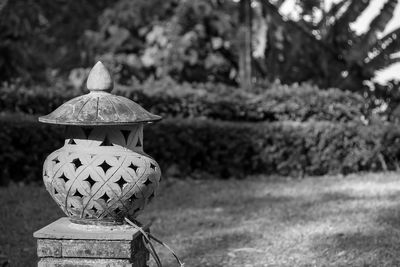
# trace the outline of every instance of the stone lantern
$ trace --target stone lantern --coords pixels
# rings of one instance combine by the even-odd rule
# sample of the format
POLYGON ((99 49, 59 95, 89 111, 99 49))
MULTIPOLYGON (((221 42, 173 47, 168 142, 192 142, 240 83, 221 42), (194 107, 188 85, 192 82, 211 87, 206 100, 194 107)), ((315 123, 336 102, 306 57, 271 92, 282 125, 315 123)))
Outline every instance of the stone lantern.
POLYGON ((113 82, 109 73, 102 63, 98 62, 90 72, 87 81, 89 93, 70 100, 48 115, 39 118, 39 122, 66 126, 64 146, 50 154, 45 161, 43 169, 43 179, 47 190, 58 205, 69 218, 62 218, 38 231, 34 235, 38 240, 39 266, 147 266, 148 252, 142 244, 139 232, 134 228, 123 223, 125 218, 134 219, 155 195, 159 184, 161 173, 157 162, 143 151, 143 125, 161 120, 161 117, 150 113, 131 100, 110 93, 113 88, 113 82))

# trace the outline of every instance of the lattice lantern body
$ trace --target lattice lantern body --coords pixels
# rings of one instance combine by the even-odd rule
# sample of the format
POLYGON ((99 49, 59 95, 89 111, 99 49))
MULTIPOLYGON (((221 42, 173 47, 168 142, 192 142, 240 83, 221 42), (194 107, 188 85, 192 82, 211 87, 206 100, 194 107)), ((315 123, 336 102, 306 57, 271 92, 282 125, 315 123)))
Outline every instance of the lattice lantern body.
POLYGON ((134 102, 126 98, 109 93, 112 89, 113 83, 109 73, 102 63, 98 62, 90 72, 87 83, 90 93, 75 98, 65 103, 48 115, 38 118, 41 122, 46 123, 66 125, 66 137, 64 146, 50 154, 45 161, 43 171, 43 178, 46 188, 52 197, 72 222, 88 224, 110 224, 121 223, 124 217, 135 218, 156 194, 161 175, 160 169, 156 161, 143 152, 143 125, 162 118, 150 113, 134 102))

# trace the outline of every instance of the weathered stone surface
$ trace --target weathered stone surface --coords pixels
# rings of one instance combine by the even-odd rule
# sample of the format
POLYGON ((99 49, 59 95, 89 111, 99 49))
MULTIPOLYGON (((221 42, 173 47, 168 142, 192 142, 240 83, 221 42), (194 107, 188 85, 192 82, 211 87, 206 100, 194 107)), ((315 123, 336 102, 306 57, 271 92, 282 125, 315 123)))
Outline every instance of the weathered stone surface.
POLYGON ((113 88, 113 82, 112 78, 110 74, 104 65, 103 65, 99 60, 91 70, 88 77, 87 82, 87 88, 91 91, 101 91, 110 92, 113 88))
MULTIPOLYGON (((63 217, 58 220, 35 232, 33 235, 35 238, 44 239, 66 239, 89 240, 128 240, 128 241, 136 239, 140 234, 140 232, 131 226, 127 225, 104 226, 90 225, 83 225, 79 224, 71 223, 67 217, 63 217)), ((143 228, 146 230, 150 227, 146 224, 143 228)))
MULTIPOLYGON (((95 266, 104 267, 122 266, 139 267, 147 267, 147 262, 149 259, 149 253, 143 244, 142 235, 135 229, 128 225, 107 226, 81 225, 73 224, 66 218, 62 218, 34 233, 34 235, 38 240, 38 245, 39 267, 54 267, 81 266, 90 267, 95 266)), ((149 231, 148 225, 145 229, 149 231)))
POLYGON ((63 257, 70 257, 103 258, 107 258, 111 259, 118 258, 130 258, 132 254, 131 247, 131 243, 124 241, 102 241, 88 242, 87 240, 83 241, 71 240, 68 242, 63 242, 63 257))
POLYGON ((62 240, 42 239, 38 239, 38 257, 55 257, 100 258, 107 258, 111 259, 115 258, 119 259, 124 258, 131 258, 132 255, 136 253, 135 247, 139 247, 133 243, 142 241, 139 239, 132 241, 127 241, 121 240, 117 241, 113 240, 109 241, 101 240, 62 240))
POLYGON ((39 257, 61 257, 62 255, 62 245, 60 240, 44 239, 39 239, 37 243, 37 253, 39 257))
POLYGON ((38 267, 134 267, 138 266, 143 267, 147 267, 147 265, 138 265, 137 263, 133 263, 129 260, 123 259, 115 259, 111 260, 105 259, 93 259, 71 258, 42 258, 38 263, 38 267))
POLYGON ((113 82, 109 73, 102 63, 98 62, 92 70, 88 78, 87 86, 91 93, 74 98, 68 101, 49 114, 44 116, 39 117, 39 121, 45 123, 67 125, 85 125, 89 126, 98 125, 109 125, 132 124, 157 121, 162 119, 160 116, 151 113, 146 110, 135 102, 127 98, 109 93, 113 86, 113 82))

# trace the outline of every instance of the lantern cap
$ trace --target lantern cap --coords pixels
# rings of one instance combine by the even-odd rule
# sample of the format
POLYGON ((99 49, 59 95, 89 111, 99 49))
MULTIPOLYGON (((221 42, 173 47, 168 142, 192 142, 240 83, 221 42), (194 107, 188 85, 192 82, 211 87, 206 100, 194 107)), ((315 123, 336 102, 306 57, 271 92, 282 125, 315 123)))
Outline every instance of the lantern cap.
POLYGON ((91 70, 88 76, 86 85, 89 91, 101 91, 110 92, 113 88, 113 81, 110 74, 106 68, 102 63, 101 61, 98 61, 95 65, 91 70))
POLYGON ((115 95, 110 93, 113 88, 113 81, 109 72, 103 64, 99 61, 95 65, 90 72, 87 81, 87 87, 90 92, 84 95, 76 97, 63 104, 51 113, 45 116, 39 117, 39 121, 44 123, 64 125, 79 125, 83 126, 104 125, 123 125, 158 121, 162 117, 152 114, 130 99, 120 96, 115 95))

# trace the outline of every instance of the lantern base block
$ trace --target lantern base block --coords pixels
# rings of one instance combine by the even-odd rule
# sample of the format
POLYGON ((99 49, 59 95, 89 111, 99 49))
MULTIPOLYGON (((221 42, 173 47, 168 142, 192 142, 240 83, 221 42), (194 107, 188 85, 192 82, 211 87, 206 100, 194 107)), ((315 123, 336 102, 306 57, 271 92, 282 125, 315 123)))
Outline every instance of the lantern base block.
MULTIPOLYGON (((39 258, 38 267, 62 267, 71 266, 92 267, 96 266, 103 267, 107 266, 112 267, 116 266, 131 267, 148 267, 147 262, 149 259, 149 253, 143 242, 141 233, 130 225, 116 225, 112 226, 94 225, 81 225, 70 222, 68 218, 64 217, 54 222, 35 232, 34 236, 37 240, 37 253, 39 258)), ((142 228, 148 232, 149 230, 149 225, 142 228)))

